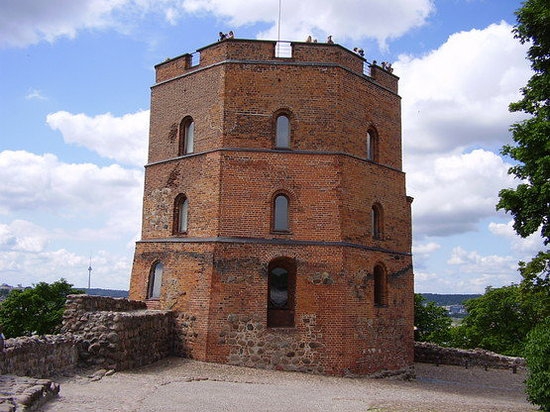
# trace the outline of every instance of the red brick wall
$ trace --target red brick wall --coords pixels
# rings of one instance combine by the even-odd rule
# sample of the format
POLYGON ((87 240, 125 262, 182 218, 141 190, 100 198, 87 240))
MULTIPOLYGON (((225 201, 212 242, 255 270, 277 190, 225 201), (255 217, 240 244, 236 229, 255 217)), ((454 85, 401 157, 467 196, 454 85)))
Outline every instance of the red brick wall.
MULTIPOLYGON (((178 312, 180 353, 200 359, 250 366, 333 374, 360 373, 405 369, 413 363, 413 287, 410 202, 405 193, 405 177, 401 169, 401 140, 400 97, 395 94, 398 78, 381 70, 375 79, 362 75, 363 59, 337 45, 295 43, 292 59, 274 59, 274 42, 230 40, 201 49, 201 66, 152 88, 150 148, 145 182, 142 242, 137 243, 131 285, 131 299, 145 299, 150 268, 157 261, 163 261, 164 271, 159 307, 178 312), (296 261, 295 328, 267 328, 267 278, 269 261, 282 256, 296 261), (290 233, 274 233, 271 226, 273 197, 282 190, 290 200, 290 233), (195 154, 178 158, 178 125, 186 115, 195 119, 195 154), (173 236, 174 199, 182 192, 189 198, 188 233, 173 236), (291 150, 274 149, 275 118, 283 110, 291 119, 291 150), (374 265, 385 268, 387 305, 379 307, 374 304, 374 265), (376 128, 379 150, 376 164, 365 159, 367 129, 376 128), (375 202, 383 209, 382 239, 372 239, 371 208, 375 202)), ((171 74, 168 64, 156 67, 165 81, 171 74)))

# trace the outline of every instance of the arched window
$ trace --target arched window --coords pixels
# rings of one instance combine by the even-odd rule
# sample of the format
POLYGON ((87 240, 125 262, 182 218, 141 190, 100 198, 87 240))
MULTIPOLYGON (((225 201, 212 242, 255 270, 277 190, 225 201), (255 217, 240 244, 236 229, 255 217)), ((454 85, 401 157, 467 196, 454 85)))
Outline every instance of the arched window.
POLYGON ((152 267, 149 278, 147 297, 149 299, 156 299, 160 298, 163 270, 163 264, 160 262, 156 262, 152 267))
POLYGON ((282 194, 280 194, 275 197, 273 207, 273 231, 289 231, 289 200, 287 196, 282 194))
POLYGON ((173 232, 176 234, 180 234, 187 233, 188 227, 188 223, 189 201, 185 195, 181 194, 176 197, 174 211, 174 228, 173 232))
POLYGON ((195 125, 193 119, 189 117, 185 117, 180 124, 180 142, 179 155, 183 155, 193 153, 194 149, 194 133, 195 125))
POLYGON ((374 304, 378 306, 382 306, 387 305, 387 281, 385 269, 380 265, 376 265, 374 269, 374 304))
POLYGON ((367 132, 366 141, 366 158, 369 160, 373 161, 377 161, 378 159, 378 138, 376 133, 373 129, 369 129, 367 132))
POLYGON ((381 240, 383 237, 383 213, 382 208, 380 204, 374 204, 372 207, 371 216, 372 238, 381 240))
POLYGON ((294 260, 287 258, 278 258, 271 261, 268 267, 268 296, 267 309, 268 313, 267 320, 268 327, 293 327, 295 323, 294 318, 296 269, 294 260))
POLYGON ((282 148, 286 149, 290 148, 290 120, 288 116, 284 114, 282 114, 276 117, 276 127, 275 148, 282 148))

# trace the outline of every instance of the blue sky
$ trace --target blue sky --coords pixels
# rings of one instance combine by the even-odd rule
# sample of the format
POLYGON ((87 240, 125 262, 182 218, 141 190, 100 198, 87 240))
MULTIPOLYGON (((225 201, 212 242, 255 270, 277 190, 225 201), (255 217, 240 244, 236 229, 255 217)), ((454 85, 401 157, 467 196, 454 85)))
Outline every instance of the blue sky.
MULTIPOLYGON (((78 287, 87 287, 89 263, 92 259, 92 287, 128 289, 135 240, 140 237, 143 166, 146 162, 150 87, 154 83, 154 64, 215 42, 219 31, 233 30, 239 38, 276 39, 279 0, 5 0, 0 2, 0 264, 0 283, 31 285, 40 281, 52 282, 63 277, 78 287)), ((522 240, 512 232, 511 217, 495 210, 499 189, 518 184, 506 173, 511 161, 499 155, 500 146, 511 141, 509 125, 523 117, 507 112, 508 103, 519 98, 519 90, 532 74, 525 57, 526 47, 513 38, 514 11, 522 5, 516 0, 315 0, 282 0, 281 39, 303 41, 310 34, 322 41, 331 33, 335 42, 349 48, 362 47, 368 60, 393 62, 394 73, 399 76, 403 111, 404 168, 407 173, 408 194, 414 197, 413 210, 415 285, 418 292, 453 293, 482 293, 487 285, 498 287, 519 281, 517 262, 533 255, 542 245, 538 235, 522 240)))

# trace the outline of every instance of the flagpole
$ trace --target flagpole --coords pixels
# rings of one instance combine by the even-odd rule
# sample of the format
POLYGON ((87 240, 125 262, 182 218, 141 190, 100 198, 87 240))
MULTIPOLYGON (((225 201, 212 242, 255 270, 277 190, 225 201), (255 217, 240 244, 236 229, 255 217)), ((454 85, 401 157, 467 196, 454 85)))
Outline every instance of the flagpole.
POLYGON ((282 0, 279 0, 278 5, 278 29, 277 40, 279 43, 280 39, 281 21, 281 4, 282 0))

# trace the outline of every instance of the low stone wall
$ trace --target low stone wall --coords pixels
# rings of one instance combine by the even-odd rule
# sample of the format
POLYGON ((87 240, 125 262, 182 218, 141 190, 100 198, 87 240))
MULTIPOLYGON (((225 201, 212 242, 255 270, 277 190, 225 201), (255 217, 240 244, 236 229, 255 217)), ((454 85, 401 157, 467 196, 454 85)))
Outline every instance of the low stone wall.
POLYGON ((511 369, 514 371, 519 367, 525 367, 525 359, 518 357, 511 357, 498 354, 486 350, 480 349, 468 350, 462 349, 441 347, 432 343, 422 342, 415 342, 415 362, 450 365, 455 365, 467 367, 474 366, 495 369, 511 369))
POLYGON ((148 309, 146 303, 142 301, 129 300, 124 298, 115 298, 82 294, 77 295, 68 295, 65 306, 64 319, 64 325, 68 319, 69 320, 75 318, 78 314, 88 312, 108 311, 117 312, 125 312, 148 309))
POLYGON ((6 345, 4 351, 0 351, 0 375, 16 375, 23 376, 44 377, 51 376, 55 374, 72 370, 78 365, 78 353, 76 341, 71 334, 62 334, 60 335, 47 335, 40 337, 36 336, 30 337, 22 337, 5 340, 6 345))
POLYGON ((154 362, 171 355, 173 351, 174 321, 172 312, 167 311, 147 310, 144 302, 124 299, 85 295, 69 295, 64 316, 62 331, 72 333, 78 341, 78 355, 82 363, 88 366, 95 366, 119 370, 134 368, 154 362))

